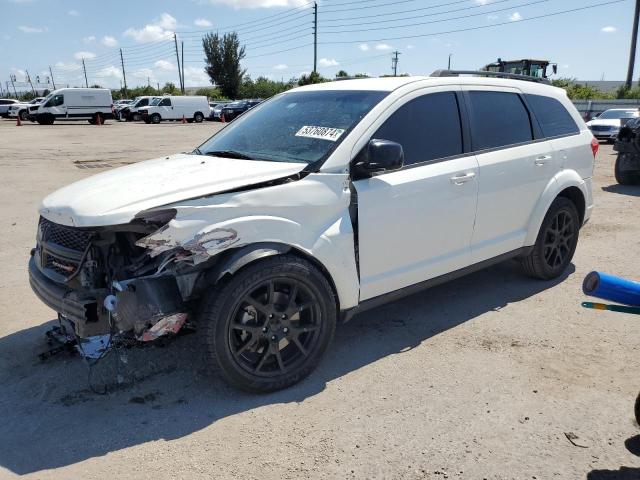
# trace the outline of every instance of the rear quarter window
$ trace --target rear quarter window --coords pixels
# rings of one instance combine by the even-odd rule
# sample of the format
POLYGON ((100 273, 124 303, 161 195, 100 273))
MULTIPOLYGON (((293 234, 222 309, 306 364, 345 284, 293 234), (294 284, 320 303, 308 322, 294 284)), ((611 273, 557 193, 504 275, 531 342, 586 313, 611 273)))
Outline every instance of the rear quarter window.
POLYGON ((545 137, 552 137, 578 134, 580 132, 579 128, 570 114, 561 102, 553 98, 540 95, 527 94, 526 99, 540 125, 542 132, 545 137))
POLYGON ((470 103, 470 115, 472 135, 472 145, 474 151, 505 147, 532 141, 533 137, 531 122, 528 111, 518 94, 506 92, 476 91, 469 91, 468 96, 470 103))

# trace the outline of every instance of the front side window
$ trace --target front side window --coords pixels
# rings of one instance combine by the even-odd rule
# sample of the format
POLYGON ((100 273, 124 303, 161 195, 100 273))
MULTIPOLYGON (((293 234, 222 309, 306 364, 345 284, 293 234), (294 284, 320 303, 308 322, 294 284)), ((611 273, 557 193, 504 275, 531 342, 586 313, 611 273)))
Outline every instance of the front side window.
POLYGON ((409 165, 449 157, 463 153, 463 144, 459 108, 455 92, 430 93, 414 99, 405 104, 395 111, 375 133, 372 138, 393 141, 402 145, 405 157, 405 165, 409 165))
POLYGON ((526 99, 539 123, 544 137, 552 137, 577 134, 579 133, 579 129, 572 117, 563 105, 557 100, 553 98, 540 95, 535 95, 527 94, 526 99))
POLYGON ((503 147, 528 142, 533 139, 531 121, 527 110, 519 96, 515 93, 482 91, 469 91, 468 95, 470 100, 470 116, 472 135, 472 147, 474 151, 503 147))
POLYGON ((159 106, 171 106, 171 100, 167 98, 164 98, 159 104, 159 106))
POLYGON ((64 95, 60 94, 57 94, 50 98, 50 99, 47 104, 48 107, 53 107, 60 106, 64 104, 64 95))
POLYGON ((344 139, 352 128, 378 103, 386 96, 389 92, 373 91, 323 90, 284 93, 257 106, 231 123, 212 137, 197 149, 195 153, 270 161, 312 163, 324 160, 344 139))

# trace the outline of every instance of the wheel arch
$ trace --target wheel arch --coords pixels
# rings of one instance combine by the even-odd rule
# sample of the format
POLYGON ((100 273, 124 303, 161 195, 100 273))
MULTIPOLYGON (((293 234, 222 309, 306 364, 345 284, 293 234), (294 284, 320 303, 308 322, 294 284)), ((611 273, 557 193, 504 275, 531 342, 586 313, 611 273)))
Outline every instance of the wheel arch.
POLYGON ((259 242, 228 250, 215 257, 217 261, 201 273, 196 289, 202 290, 208 286, 215 285, 229 277, 234 275, 255 262, 274 256, 288 254, 292 254, 307 260, 320 270, 331 286, 337 311, 340 311, 340 298, 336 284, 328 268, 315 256, 293 245, 275 242, 259 242))
POLYGON ((524 246, 529 246, 534 244, 543 221, 546 214, 554 200, 559 197, 563 197, 569 199, 576 205, 580 218, 580 225, 584 223, 587 213, 587 199, 592 198, 587 190, 587 183, 574 170, 564 170, 551 180, 543 192, 533 213, 529 220, 527 233, 524 246))

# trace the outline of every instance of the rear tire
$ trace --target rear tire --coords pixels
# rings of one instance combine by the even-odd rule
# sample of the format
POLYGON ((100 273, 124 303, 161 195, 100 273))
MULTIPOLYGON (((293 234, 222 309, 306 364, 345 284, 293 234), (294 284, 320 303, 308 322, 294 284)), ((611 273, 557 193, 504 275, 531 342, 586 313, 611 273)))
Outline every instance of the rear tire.
POLYGON ((577 246, 580 224, 579 214, 575 205, 572 201, 564 197, 557 197, 551 205, 543 221, 534 246, 531 252, 521 260, 522 268, 528 276, 543 280, 551 280, 561 276, 571 262, 577 246))
POLYGON ((622 166, 627 162, 632 161, 626 156, 633 154, 625 153, 620 153, 617 157, 614 170, 616 181, 621 185, 640 185, 640 170, 622 170, 622 166))
POLYGON ((204 115, 200 112, 195 112, 193 120, 197 123, 201 123, 204 119, 204 115))
POLYGON ((209 365, 227 381, 237 388, 254 393, 264 393, 285 388, 297 383, 313 371, 327 349, 334 335, 337 315, 333 291, 328 281, 320 270, 308 261, 293 255, 282 255, 268 258, 249 265, 232 276, 229 280, 210 288, 209 296, 204 298, 199 320, 209 365))

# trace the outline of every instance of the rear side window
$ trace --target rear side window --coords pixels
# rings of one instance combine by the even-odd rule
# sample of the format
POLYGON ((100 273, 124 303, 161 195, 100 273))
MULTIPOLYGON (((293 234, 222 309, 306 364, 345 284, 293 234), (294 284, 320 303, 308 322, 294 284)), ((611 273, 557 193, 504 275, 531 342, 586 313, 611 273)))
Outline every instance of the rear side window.
POLYGON ((472 146, 475 151, 503 147, 531 141, 533 137, 529 114, 518 94, 504 92, 468 91, 470 102, 470 115, 472 134, 472 146))
POLYGON ((552 137, 576 134, 579 134, 579 129, 572 117, 563 105, 557 100, 553 98, 544 96, 527 94, 526 99, 539 123, 545 137, 552 137))
POLYGON ((405 157, 405 165, 409 165, 461 154, 463 150, 462 135, 458 103, 454 92, 442 92, 429 94, 413 99, 393 113, 390 117, 376 132, 372 138, 394 141, 402 145, 405 157))

